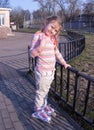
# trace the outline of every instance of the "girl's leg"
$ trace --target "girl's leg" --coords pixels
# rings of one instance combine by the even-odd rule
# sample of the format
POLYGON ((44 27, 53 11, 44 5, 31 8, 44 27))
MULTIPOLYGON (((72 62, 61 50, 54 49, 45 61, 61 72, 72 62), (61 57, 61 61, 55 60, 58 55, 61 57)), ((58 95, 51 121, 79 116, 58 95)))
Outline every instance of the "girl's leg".
POLYGON ((50 122, 51 120, 51 116, 47 114, 45 110, 44 111, 44 106, 47 106, 47 97, 51 82, 51 80, 49 80, 49 77, 47 77, 43 75, 42 75, 38 72, 37 71, 35 75, 36 81, 36 86, 37 90, 36 90, 35 105, 35 111, 32 115, 32 116, 42 120, 43 121, 50 122))
POLYGON ((32 114, 32 116, 40 119, 44 121, 48 121, 48 123, 51 119, 51 116, 54 111, 54 109, 47 105, 47 98, 51 83, 52 83, 54 77, 54 73, 50 75, 45 74, 47 75, 45 75, 40 73, 36 71, 35 73, 36 83, 36 87, 37 91, 36 89, 35 104, 35 113, 32 114))
POLYGON ((36 93, 35 102, 35 106, 39 107, 39 108, 43 106, 44 104, 46 107, 47 103, 47 97, 50 87, 51 84, 53 79, 52 76, 53 75, 46 75, 48 74, 45 75, 40 73, 36 71, 35 73, 36 83, 36 89, 37 87, 36 93))
MULTIPOLYGON (((47 95, 48 95, 49 89, 50 88, 50 84, 46 82, 48 82, 47 80, 46 81, 43 81, 43 78, 41 79, 43 81, 42 83, 39 83, 38 87, 39 87, 39 89, 37 89, 37 91, 36 90, 35 105, 39 107, 46 106, 47 105, 47 95), (43 83, 44 82, 44 83, 43 83)), ((40 81, 39 81, 40 82, 40 81)))

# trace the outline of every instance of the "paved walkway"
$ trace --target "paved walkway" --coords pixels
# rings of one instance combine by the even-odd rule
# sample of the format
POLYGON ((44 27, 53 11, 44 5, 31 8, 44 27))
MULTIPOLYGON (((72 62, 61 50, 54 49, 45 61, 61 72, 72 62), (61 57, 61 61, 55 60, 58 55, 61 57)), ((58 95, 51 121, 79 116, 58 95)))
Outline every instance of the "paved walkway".
POLYGON ((34 102, 35 90, 34 83, 33 85, 32 79, 28 73, 27 75, 28 67, 28 62, 27 47, 29 43, 31 38, 31 34, 19 33, 15 33, 15 36, 9 37, 6 39, 1 39, 0 42, 0 130, 82 130, 82 128, 73 120, 71 118, 67 113, 62 110, 61 112, 61 110, 54 100, 50 99, 49 98, 49 102, 56 110, 57 115, 56 118, 52 118, 52 120, 51 124, 45 123, 39 120, 32 118, 31 115, 33 111, 34 102))

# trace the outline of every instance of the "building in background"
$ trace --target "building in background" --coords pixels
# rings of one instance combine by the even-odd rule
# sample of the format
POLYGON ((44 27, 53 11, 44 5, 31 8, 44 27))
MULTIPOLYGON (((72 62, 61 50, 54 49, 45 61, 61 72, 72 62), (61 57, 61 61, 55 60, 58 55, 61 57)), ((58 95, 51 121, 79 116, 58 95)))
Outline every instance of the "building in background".
POLYGON ((0 38, 5 38, 11 33, 10 24, 10 13, 11 9, 9 8, 0 8, 0 38))

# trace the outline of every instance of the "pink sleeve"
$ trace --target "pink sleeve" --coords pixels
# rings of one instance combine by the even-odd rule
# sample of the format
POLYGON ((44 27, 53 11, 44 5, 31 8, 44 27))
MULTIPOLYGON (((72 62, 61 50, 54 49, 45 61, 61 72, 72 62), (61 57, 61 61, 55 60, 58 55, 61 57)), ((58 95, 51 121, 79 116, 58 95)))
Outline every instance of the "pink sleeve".
POLYGON ((38 45, 39 47, 40 41, 40 35, 41 34, 38 33, 34 34, 31 40, 30 49, 30 54, 32 58, 33 56, 33 58, 39 55, 38 51, 37 50, 38 45))
POLYGON ((39 44, 39 36, 40 38, 39 34, 34 34, 32 37, 30 45, 31 50, 32 49, 39 44))
POLYGON ((31 56, 34 58, 34 57, 39 56, 43 49, 45 45, 45 38, 44 35, 43 35, 42 34, 40 35, 38 34, 37 36, 35 35, 33 41, 32 41, 32 46, 31 45, 30 52, 31 52, 31 56), (38 36, 38 37, 37 37, 38 36), (36 40, 37 39, 37 40, 36 40))

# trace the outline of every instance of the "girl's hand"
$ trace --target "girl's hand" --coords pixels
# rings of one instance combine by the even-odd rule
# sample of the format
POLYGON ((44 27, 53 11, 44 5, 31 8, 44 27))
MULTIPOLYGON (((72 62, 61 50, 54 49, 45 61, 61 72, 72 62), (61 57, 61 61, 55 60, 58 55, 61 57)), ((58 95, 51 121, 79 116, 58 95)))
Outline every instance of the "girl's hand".
POLYGON ((64 63, 64 68, 67 69, 65 68, 71 67, 71 65, 66 63, 65 65, 64 63))

